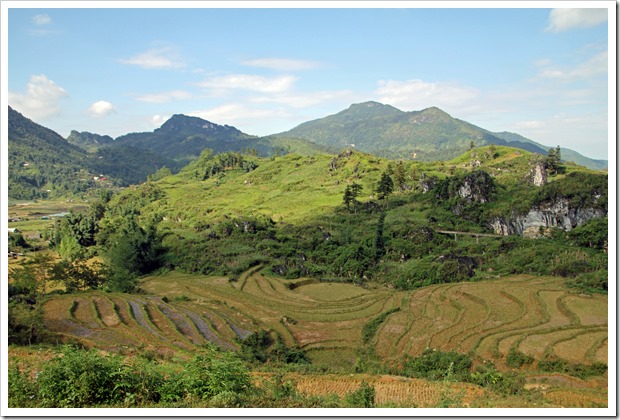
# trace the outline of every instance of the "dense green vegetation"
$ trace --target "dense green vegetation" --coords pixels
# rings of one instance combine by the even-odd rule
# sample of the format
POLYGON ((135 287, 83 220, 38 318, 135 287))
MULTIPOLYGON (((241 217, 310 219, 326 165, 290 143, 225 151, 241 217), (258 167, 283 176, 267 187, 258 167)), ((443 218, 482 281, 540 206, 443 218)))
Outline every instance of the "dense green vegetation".
POLYGON ((518 196, 521 215, 531 209, 565 200, 574 209, 607 209, 607 175, 569 167, 564 174, 552 176, 546 185, 536 188, 526 183, 512 182, 527 175, 529 158, 521 153, 514 159, 505 160, 515 149, 496 147, 492 157, 484 148, 470 152, 486 157, 486 165, 466 168, 461 158, 442 166, 407 162, 397 164, 400 189, 393 191, 396 174, 390 162, 356 152, 342 153, 334 158, 321 155, 309 158, 293 155, 274 158, 260 158, 232 152, 215 155, 208 150, 179 173, 126 190, 90 212, 90 216, 72 216, 62 222, 64 231, 69 232, 59 244, 75 256, 100 254, 125 278, 142 275, 157 269, 174 269, 192 273, 228 275, 232 279, 256 264, 268 264, 274 274, 288 278, 310 276, 325 280, 361 283, 374 280, 402 289, 510 274, 554 275, 575 279, 573 283, 604 291, 606 286, 598 281, 606 276, 606 219, 594 219, 568 233, 554 227, 537 240, 517 236, 495 237, 476 237, 476 233, 491 233, 491 221, 499 214, 509 217, 517 208, 510 203, 518 196), (473 233, 456 237, 442 231, 463 231, 473 233), (492 176, 488 168, 496 169, 513 174, 492 176), (430 178, 434 179, 428 192, 424 192, 430 178))
POLYGON ((39 408, 124 407, 212 407, 229 408, 252 407, 361 407, 375 407, 374 388, 364 381, 356 391, 346 394, 343 398, 333 395, 326 397, 308 396, 298 393, 291 381, 283 381, 281 373, 259 384, 255 384, 244 361, 235 353, 218 349, 213 346, 206 346, 191 359, 180 363, 171 368, 143 355, 128 362, 118 355, 102 355, 98 350, 86 350, 71 346, 62 346, 55 357, 44 363, 35 378, 15 367, 9 370, 9 407, 39 408))

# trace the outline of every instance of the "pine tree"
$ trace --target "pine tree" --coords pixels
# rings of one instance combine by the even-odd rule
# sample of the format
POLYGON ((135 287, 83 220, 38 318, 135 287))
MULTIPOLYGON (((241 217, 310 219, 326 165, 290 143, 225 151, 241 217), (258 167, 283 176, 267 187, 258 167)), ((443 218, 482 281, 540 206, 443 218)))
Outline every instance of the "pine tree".
POLYGON ((347 208, 350 213, 351 207, 356 208, 358 203, 356 199, 359 195, 362 189, 362 185, 355 183, 350 184, 352 185, 347 185, 343 197, 343 202, 347 208))
POLYGON ((394 175, 394 179, 396 187, 401 191, 405 190, 405 185, 406 179, 405 174, 404 165, 402 161, 398 161, 396 165, 396 167, 394 175))
POLYGON ((561 158, 561 152, 559 144, 555 149, 551 147, 548 151, 548 155, 546 161, 547 167, 552 174, 557 174, 560 168, 561 158))
POLYGON ((393 191, 394 185, 393 181, 387 171, 382 173, 381 178, 377 186, 376 192, 378 195, 378 199, 382 200, 386 199, 388 195, 390 195, 393 191))

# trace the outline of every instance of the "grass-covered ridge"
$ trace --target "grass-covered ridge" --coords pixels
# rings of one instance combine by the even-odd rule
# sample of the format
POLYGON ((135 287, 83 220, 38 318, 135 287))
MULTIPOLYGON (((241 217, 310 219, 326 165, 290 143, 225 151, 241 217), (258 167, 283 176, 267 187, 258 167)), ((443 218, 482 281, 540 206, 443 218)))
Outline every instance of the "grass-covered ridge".
POLYGON ((606 244, 588 225, 578 228, 592 233, 587 245, 575 235, 556 229, 541 230, 547 239, 534 240, 513 236, 500 238, 468 236, 453 237, 440 232, 451 231, 492 234, 492 220, 524 214, 542 204, 565 198, 577 208, 606 208, 606 174, 566 164, 560 173, 549 175, 547 184, 537 188, 529 181, 533 166, 540 157, 521 150, 504 147, 486 147, 472 150, 453 161, 430 163, 407 161, 396 162, 349 150, 336 155, 303 156, 292 154, 264 159, 235 152, 215 155, 208 151, 177 174, 128 190, 112 199, 105 217, 100 223, 100 236, 110 235, 128 212, 134 215, 142 226, 154 228, 161 243, 160 266, 192 273, 229 275, 232 279, 252 266, 265 263, 275 274, 291 278, 311 276, 328 280, 360 282, 374 280, 401 288, 406 288, 506 274, 524 273, 578 278, 575 284, 589 284, 602 290, 601 277, 606 277, 607 255, 600 250, 606 244), (383 200, 377 190, 380 181, 387 173, 392 182, 392 192, 383 200), (347 187, 358 186, 358 193, 348 206, 343 200, 347 187), (476 194, 461 198, 463 187, 476 194), (579 191, 577 184, 590 186, 579 191))

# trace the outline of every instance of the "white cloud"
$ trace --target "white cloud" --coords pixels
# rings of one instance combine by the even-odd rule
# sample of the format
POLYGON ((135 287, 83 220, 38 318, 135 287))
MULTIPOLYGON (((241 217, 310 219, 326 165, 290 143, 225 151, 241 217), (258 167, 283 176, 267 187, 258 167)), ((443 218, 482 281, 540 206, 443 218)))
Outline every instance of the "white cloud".
POLYGON ((261 59, 246 60, 242 62, 242 64, 248 66, 272 69, 272 70, 287 71, 306 70, 321 67, 320 63, 313 61, 276 58, 259 58, 261 59))
POLYGON ((88 110, 89 114, 94 117, 104 117, 111 114, 116 112, 115 107, 110 102, 101 100, 91 104, 88 110))
POLYGON ((590 78, 601 75, 606 75, 608 72, 608 53, 606 50, 595 55, 585 62, 571 68, 561 68, 551 65, 551 61, 548 61, 543 65, 538 77, 545 79, 553 79, 563 81, 573 81, 590 78))
POLYGON ((529 120, 527 121, 519 121, 514 123, 512 127, 513 129, 520 130, 529 130, 540 129, 545 127, 545 122, 541 120, 529 120))
POLYGON ((119 62, 123 64, 134 65, 147 69, 177 69, 184 68, 185 64, 178 56, 172 47, 164 47, 160 48, 155 48, 134 56, 128 59, 120 59, 119 62))
POLYGON ((199 83, 198 86, 218 90, 229 90, 233 89, 254 91, 266 93, 276 93, 288 91, 292 86, 296 79, 294 76, 280 76, 271 78, 255 75, 237 74, 218 77, 213 77, 199 83))
POLYGON ((554 32, 556 33, 578 28, 585 28, 595 26, 606 21, 608 12, 606 8, 592 9, 563 9, 552 9, 549 16, 549 24, 545 30, 549 32, 554 32))
POLYGON ((543 119, 517 122, 505 128, 509 131, 514 131, 541 144, 552 147, 559 144, 564 148, 568 148, 577 151, 585 156, 597 159, 607 159, 608 142, 604 140, 608 139, 608 115, 604 112, 595 114, 591 113, 569 115, 565 114, 552 115, 543 119))
POLYGON ((151 117, 150 123, 155 127, 159 127, 171 117, 168 115, 162 115, 156 114, 151 117))
POLYGON ((441 108, 468 107, 474 106, 474 102, 479 96, 479 92, 475 89, 453 83, 439 82, 427 82, 415 79, 402 81, 394 80, 380 80, 376 92, 379 96, 379 101, 406 110, 418 110, 434 106, 441 108))
POLYGON ((352 91, 346 90, 342 90, 340 91, 323 91, 307 93, 293 94, 279 94, 268 96, 257 97, 249 99, 250 102, 255 103, 277 103, 295 108, 303 108, 321 104, 327 102, 337 100, 348 99, 352 100, 356 96, 352 91))
POLYGON ((30 118, 37 120, 41 120, 61 113, 60 100, 68 95, 67 91, 48 78, 44 75, 32 75, 26 89, 26 93, 19 93, 9 92, 9 103, 17 110, 30 118))
POLYGON ((50 16, 46 14, 38 14, 33 17, 32 20, 33 21, 35 25, 45 25, 50 24, 52 20, 50 16))
POLYGON ((182 100, 189 99, 193 96, 189 92, 181 90, 175 90, 171 91, 141 95, 136 98, 138 101, 150 103, 166 103, 171 102, 177 100, 182 100))
POLYGON ((219 124, 228 124, 232 125, 237 124, 241 121, 270 118, 285 118, 290 115, 288 112, 280 109, 268 109, 252 108, 240 103, 234 103, 232 104, 227 104, 206 110, 191 111, 188 115, 203 118, 219 124))

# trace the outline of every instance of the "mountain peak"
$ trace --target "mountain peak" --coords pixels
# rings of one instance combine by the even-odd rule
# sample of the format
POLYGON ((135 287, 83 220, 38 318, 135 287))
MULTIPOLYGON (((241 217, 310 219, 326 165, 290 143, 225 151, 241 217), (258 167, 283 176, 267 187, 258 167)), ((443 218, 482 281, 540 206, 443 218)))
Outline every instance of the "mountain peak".
POLYGON ((448 113, 439 108, 435 106, 432 106, 420 111, 421 114, 434 115, 438 117, 445 117, 452 118, 448 113))
POLYGON ((160 131, 169 132, 180 132, 189 131, 196 132, 217 130, 215 131, 239 131, 235 128, 227 125, 222 125, 216 124, 198 117, 181 114, 175 114, 163 123, 161 127, 155 130, 156 132, 160 131))
POLYGON ((365 110, 369 110, 374 112, 381 111, 391 111, 391 112, 395 111, 402 112, 393 106, 374 101, 368 101, 360 103, 353 104, 347 109, 354 111, 365 110))

